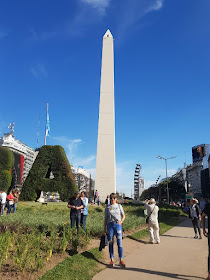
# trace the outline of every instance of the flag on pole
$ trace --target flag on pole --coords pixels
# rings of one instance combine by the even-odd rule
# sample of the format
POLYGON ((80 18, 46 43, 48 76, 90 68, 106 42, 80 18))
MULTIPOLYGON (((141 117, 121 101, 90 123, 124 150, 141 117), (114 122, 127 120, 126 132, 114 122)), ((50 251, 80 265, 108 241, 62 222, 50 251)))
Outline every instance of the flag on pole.
POLYGON ((45 141, 44 145, 46 145, 46 139, 50 134, 50 126, 49 117, 48 106, 48 102, 47 105, 47 111, 46 120, 45 135, 45 141))
POLYGON ((50 134, 50 126, 49 117, 48 106, 48 102, 47 104, 47 112, 46 125, 46 136, 47 138, 50 134))

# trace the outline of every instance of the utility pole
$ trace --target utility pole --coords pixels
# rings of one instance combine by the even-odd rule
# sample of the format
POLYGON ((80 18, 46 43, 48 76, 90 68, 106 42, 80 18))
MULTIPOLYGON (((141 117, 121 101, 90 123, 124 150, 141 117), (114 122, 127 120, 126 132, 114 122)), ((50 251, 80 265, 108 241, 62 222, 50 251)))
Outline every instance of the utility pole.
POLYGON ((167 190, 167 201, 168 205, 170 201, 169 200, 169 192, 168 183, 167 168, 167 160, 172 159, 178 157, 176 156, 168 158, 164 158, 159 155, 155 158, 160 159, 166 160, 165 161, 166 175, 167 190))

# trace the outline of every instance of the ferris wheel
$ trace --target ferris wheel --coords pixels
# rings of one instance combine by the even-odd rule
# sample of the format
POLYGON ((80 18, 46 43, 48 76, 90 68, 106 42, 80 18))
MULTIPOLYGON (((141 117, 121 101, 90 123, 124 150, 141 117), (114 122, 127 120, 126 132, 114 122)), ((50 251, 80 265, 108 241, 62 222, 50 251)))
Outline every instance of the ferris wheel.
POLYGON ((139 188, 139 181, 141 168, 141 164, 136 164, 136 166, 134 174, 134 198, 135 200, 139 200, 140 195, 139 188))

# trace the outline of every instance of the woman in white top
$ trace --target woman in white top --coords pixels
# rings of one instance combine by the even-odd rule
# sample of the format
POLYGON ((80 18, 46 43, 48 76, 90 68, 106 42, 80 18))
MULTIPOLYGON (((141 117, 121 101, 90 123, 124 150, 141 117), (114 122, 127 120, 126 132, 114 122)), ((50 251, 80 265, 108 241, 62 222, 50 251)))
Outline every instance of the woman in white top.
POLYGON ((81 197, 80 197, 83 203, 84 208, 82 209, 81 210, 81 227, 82 225, 84 230, 86 233, 86 221, 88 213, 88 206, 87 208, 88 202, 88 197, 87 199, 86 194, 83 190, 81 193, 81 197))
POLYGON ((110 194, 110 200, 111 204, 107 206, 105 210, 104 229, 104 235, 106 235, 107 234, 109 242, 110 265, 110 266, 114 266, 114 260, 113 241, 114 235, 116 236, 118 248, 118 252, 120 261, 120 265, 125 268, 125 264, 123 260, 123 255, 122 234, 122 225, 125 219, 125 214, 123 209, 121 205, 117 203, 117 197, 115 193, 110 194))
POLYGON ((5 215, 4 214, 4 207, 5 209, 7 195, 6 192, 2 191, 0 191, 0 195, 1 209, 1 216, 5 215))

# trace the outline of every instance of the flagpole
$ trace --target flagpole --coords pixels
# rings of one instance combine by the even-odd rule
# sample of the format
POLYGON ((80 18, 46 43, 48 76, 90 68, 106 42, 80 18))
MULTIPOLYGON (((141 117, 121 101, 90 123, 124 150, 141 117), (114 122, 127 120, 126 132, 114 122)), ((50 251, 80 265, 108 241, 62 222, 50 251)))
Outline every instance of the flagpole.
POLYGON ((38 125, 37 134, 37 144, 36 148, 38 149, 39 140, 39 136, 40 122, 40 113, 39 115, 38 125))
POLYGON ((48 109, 48 102, 47 104, 47 108, 46 121, 45 132, 45 136, 44 145, 46 145, 47 131, 47 123, 48 109))

